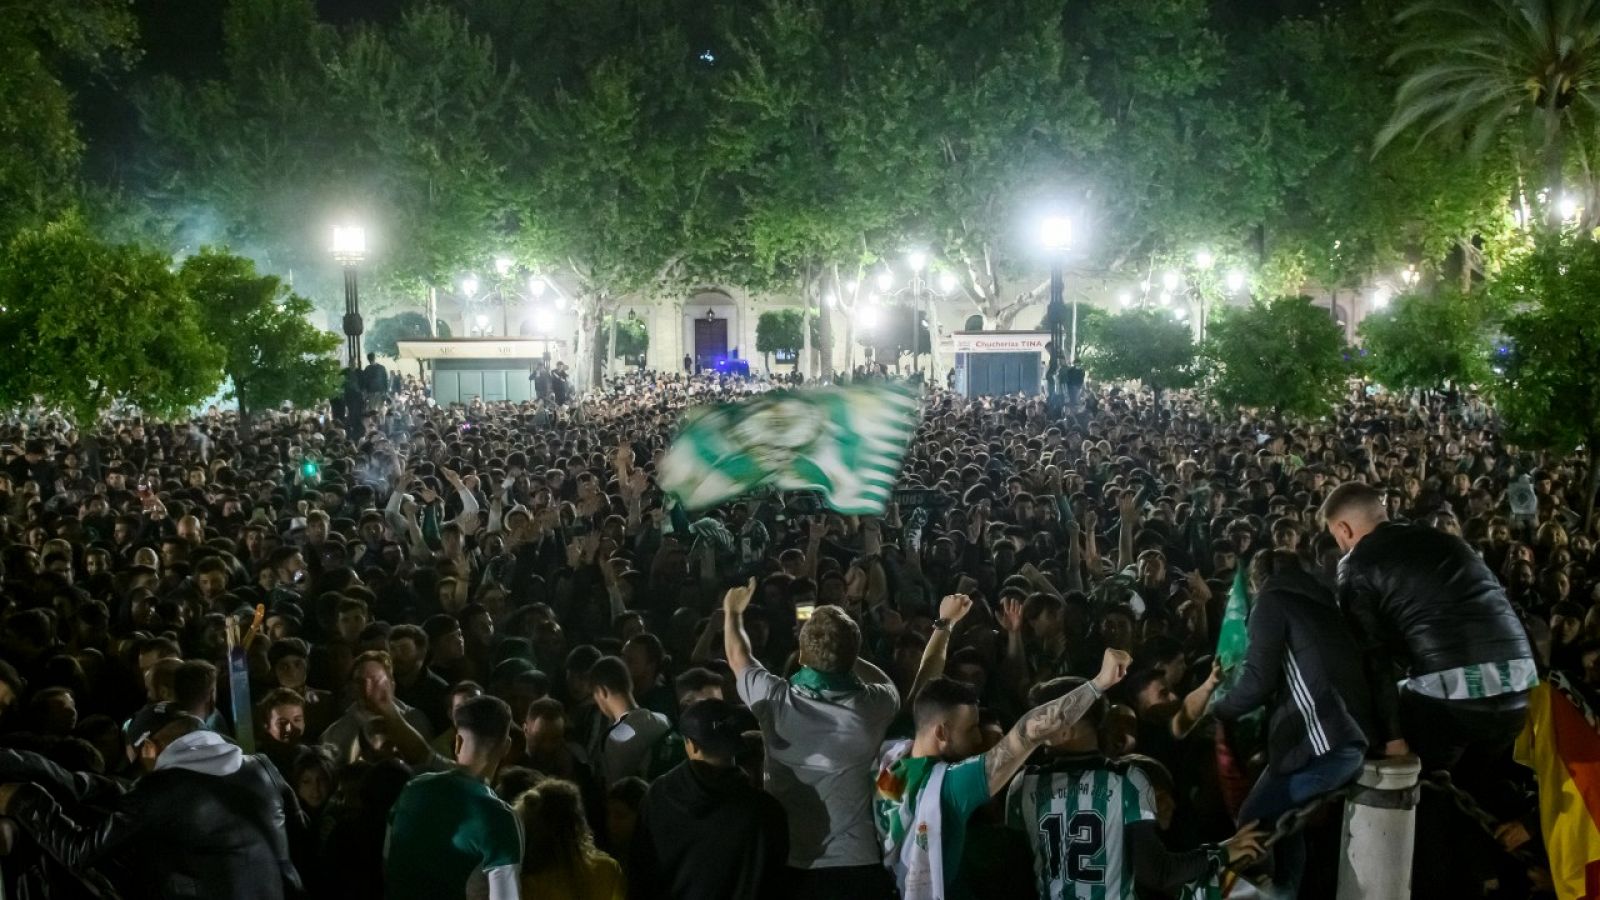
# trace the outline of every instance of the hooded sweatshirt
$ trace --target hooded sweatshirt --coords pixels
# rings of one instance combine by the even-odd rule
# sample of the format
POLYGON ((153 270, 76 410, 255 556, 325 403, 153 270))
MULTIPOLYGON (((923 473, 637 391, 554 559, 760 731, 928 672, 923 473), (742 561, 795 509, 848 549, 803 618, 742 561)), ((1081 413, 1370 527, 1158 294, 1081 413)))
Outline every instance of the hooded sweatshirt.
POLYGON ((681 900, 751 900, 782 895, 782 880, 788 855, 788 828, 785 813, 776 799, 752 786, 740 768, 690 760, 672 769, 652 784, 644 800, 632 847, 630 883, 636 897, 681 900))
POLYGON ((235 774, 243 765, 244 755, 241 749, 215 732, 207 730, 198 730, 182 736, 170 743, 157 758, 154 768, 157 772, 168 769, 181 769, 202 774, 223 777, 235 774))

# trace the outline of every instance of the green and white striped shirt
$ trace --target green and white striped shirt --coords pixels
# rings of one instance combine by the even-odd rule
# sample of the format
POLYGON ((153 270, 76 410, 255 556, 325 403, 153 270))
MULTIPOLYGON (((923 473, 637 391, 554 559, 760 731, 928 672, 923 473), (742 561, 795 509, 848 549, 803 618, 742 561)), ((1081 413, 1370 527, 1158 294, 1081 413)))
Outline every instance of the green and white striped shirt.
POLYGON ((1104 759, 1089 759, 1046 767, 1029 767, 1011 783, 1006 800, 1006 824, 1027 831, 1033 844, 1034 868, 1040 897, 1052 900, 1131 900, 1136 896, 1131 857, 1124 845, 1124 830, 1129 824, 1156 819, 1154 791, 1144 775, 1131 766, 1125 771, 1111 767, 1104 759))

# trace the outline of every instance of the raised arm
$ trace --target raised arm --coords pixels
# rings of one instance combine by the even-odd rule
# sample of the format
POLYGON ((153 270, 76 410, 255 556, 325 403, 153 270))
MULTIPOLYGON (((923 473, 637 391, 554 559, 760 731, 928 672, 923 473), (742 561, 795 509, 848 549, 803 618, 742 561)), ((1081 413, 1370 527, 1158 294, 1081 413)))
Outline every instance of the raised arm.
POLYGON ((1135 499, 1134 489, 1130 487, 1120 494, 1118 499, 1119 513, 1119 534, 1117 564, 1118 571, 1124 571, 1135 563, 1135 535, 1138 523, 1138 514, 1135 499))
POLYGON ((748 607, 756 591, 756 580, 752 577, 745 586, 731 588, 725 593, 723 601, 723 623, 725 652, 731 669, 736 677, 752 664, 753 656, 750 640, 743 624, 743 614, 748 607))
POLYGON ((985 754, 985 768, 991 795, 1001 792, 1035 749, 1073 725, 1112 687, 1126 675, 1131 659, 1127 653, 1108 648, 1104 654, 1102 668, 1092 681, 1055 700, 1035 708, 1024 714, 999 743, 985 754))
POLYGON ((923 686, 928 682, 941 676, 945 668, 948 646, 954 626, 969 612, 972 606, 972 600, 965 594, 954 594, 942 598, 939 607, 939 618, 925 649, 911 687, 903 699, 903 707, 909 707, 923 686))

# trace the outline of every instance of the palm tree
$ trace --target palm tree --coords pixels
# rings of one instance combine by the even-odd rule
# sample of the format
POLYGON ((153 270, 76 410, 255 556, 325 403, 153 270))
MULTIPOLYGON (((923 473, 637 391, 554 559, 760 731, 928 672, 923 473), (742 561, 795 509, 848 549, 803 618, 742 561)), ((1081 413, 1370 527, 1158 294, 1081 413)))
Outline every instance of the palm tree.
POLYGON ((1475 154, 1500 141, 1508 142, 1523 164, 1524 179, 1541 179, 1527 200, 1547 227, 1559 227, 1563 199, 1583 206, 1586 226, 1594 225, 1596 200, 1589 154, 1600 112, 1600 0, 1420 0, 1396 17, 1408 36, 1391 61, 1411 68, 1398 90, 1393 114, 1376 139, 1376 154, 1402 133, 1414 131, 1419 142, 1433 138, 1464 139, 1475 154), (1578 184, 1571 190, 1566 186, 1570 169, 1578 184))

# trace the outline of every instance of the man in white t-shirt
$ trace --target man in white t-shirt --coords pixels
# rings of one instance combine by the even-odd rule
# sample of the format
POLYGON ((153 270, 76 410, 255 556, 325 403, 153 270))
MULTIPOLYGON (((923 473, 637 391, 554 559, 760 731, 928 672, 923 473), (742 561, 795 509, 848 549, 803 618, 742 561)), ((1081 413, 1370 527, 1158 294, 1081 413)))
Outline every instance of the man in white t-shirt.
POLYGON ((897 690, 886 673, 858 657, 862 637, 858 625, 838 606, 818 606, 799 634, 800 670, 788 681, 768 671, 753 657, 742 619, 756 588, 753 580, 745 587, 731 589, 724 598, 724 636, 728 661, 736 676, 738 694, 759 719, 766 745, 765 787, 782 805, 789 821, 791 886, 795 900, 848 897, 859 900, 894 897, 894 884, 882 865, 871 810, 876 755, 901 701, 897 690))

